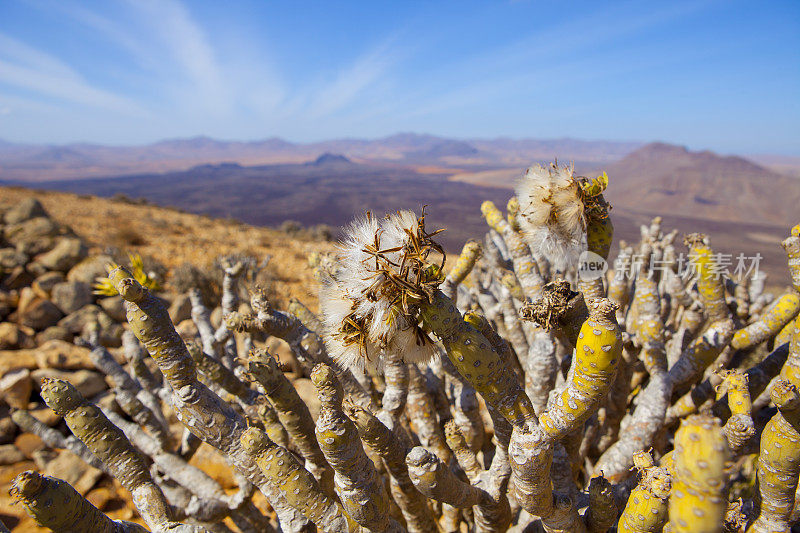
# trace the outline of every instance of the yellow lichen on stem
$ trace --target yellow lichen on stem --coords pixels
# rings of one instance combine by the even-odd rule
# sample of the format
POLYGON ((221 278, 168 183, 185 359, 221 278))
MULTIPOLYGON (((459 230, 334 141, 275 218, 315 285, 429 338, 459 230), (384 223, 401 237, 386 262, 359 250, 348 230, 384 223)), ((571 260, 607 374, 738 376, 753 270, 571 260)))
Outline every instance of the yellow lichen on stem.
POLYGON ((800 314, 794 321, 795 327, 791 338, 789 342, 789 352, 787 361, 781 371, 781 378, 788 381, 800 389, 800 314))
POLYGON ((800 224, 799 224, 791 229, 790 236, 781 243, 788 256, 788 263, 793 285, 796 291, 800 292, 800 224))
POLYGON ((260 468, 270 481, 277 486, 289 504, 301 511, 303 515, 325 531, 346 533, 359 531, 360 527, 345 513, 338 503, 321 489, 316 480, 297 460, 292 453, 271 441, 263 431, 251 427, 244 431, 241 438, 243 448, 254 457, 260 468))
POLYGON ((592 300, 589 306, 590 314, 580 331, 576 348, 576 359, 571 383, 565 389, 553 406, 542 415, 540 423, 544 431, 555 441, 579 427, 596 409, 600 401, 606 396, 614 378, 622 350, 622 336, 615 317, 616 305, 606 299, 592 300))
POLYGON ((424 327, 438 336, 442 342, 449 358, 462 376, 495 408, 511 423, 516 426, 521 426, 536 419, 532 404, 522 388, 512 367, 504 362, 485 337, 465 320, 451 299, 447 298, 441 291, 436 291, 430 302, 419 303, 421 317, 424 327))
POLYGON ((640 451, 634 454, 634 463, 640 475, 640 482, 631 493, 617 525, 617 533, 657 533, 661 531, 668 518, 668 506, 669 496, 672 486, 672 477, 667 468, 654 466, 650 452, 640 451))
POLYGON ((347 402, 344 408, 349 418, 354 422, 363 441, 381 457, 391 477, 390 484, 391 493, 401 510, 409 533, 422 533, 435 532, 437 527, 435 518, 429 507, 425 497, 416 489, 410 478, 405 460, 406 456, 406 447, 395 434, 378 419, 360 406, 347 402))
POLYGON ((321 405, 315 431, 321 449, 329 463, 335 471, 334 481, 341 503, 347 514, 368 531, 382 532, 397 531, 397 523, 388 516, 388 497, 384 486, 372 462, 365 453, 358 435, 357 428, 342 410, 343 390, 330 366, 320 363, 314 369, 311 378, 317 389, 321 405))
POLYGON ((308 470, 313 474, 327 494, 333 497, 333 472, 326 460, 314 436, 314 421, 306 404, 300 397, 291 383, 281 370, 276 359, 264 351, 255 349, 248 356, 248 374, 262 386, 281 423, 288 433, 292 441, 306 461, 308 470))
POLYGON ((735 349, 747 349, 764 341, 775 335, 800 312, 800 294, 794 291, 781 296, 770 309, 755 322, 735 332, 732 339, 731 344, 735 349))
POLYGON ((707 315, 710 322, 725 319, 730 315, 725 299, 725 290, 724 281, 719 265, 715 262, 714 254, 708 245, 706 235, 695 233, 686 236, 684 240, 690 252, 690 263, 697 272, 697 287, 707 315))
POLYGON ((682 353, 679 359, 669 370, 669 377, 675 390, 682 386, 695 383, 701 378, 704 370, 715 361, 730 340, 733 334, 733 321, 729 317, 711 324, 704 332, 702 336, 693 340, 682 353))
POLYGON ((520 234, 507 222, 498 208, 490 201, 485 201, 481 206, 482 213, 490 227, 501 234, 509 249, 515 273, 527 296, 532 298, 536 296, 544 283, 535 260, 531 254, 531 250, 520 234))
POLYGON ((787 381, 779 380, 774 387, 771 394, 772 400, 778 408, 778 412, 767 424, 762 432, 760 452, 758 462, 759 512, 756 520, 747 531, 754 533, 764 533, 789 530, 789 521, 795 502, 795 498, 800 472, 800 396, 796 387, 787 381))
POLYGON ((726 393, 731 415, 723 427, 724 432, 732 452, 735 453, 744 447, 755 434, 756 430, 751 414, 752 404, 748 384, 748 378, 746 373, 740 369, 719 371, 724 381, 717 388, 717 400, 721 399, 722 395, 726 393))
POLYGON ((452 298, 455 293, 455 289, 459 284, 463 282, 472 270, 481 253, 481 246, 479 242, 472 240, 465 242, 461 253, 457 259, 455 264, 448 274, 443 283, 442 290, 452 298))
POLYGON ((722 531, 723 521, 727 507, 726 493, 727 475, 726 469, 730 453, 724 434, 717 419, 706 415, 693 415, 684 421, 675 436, 673 485, 669 503, 670 526, 673 533, 717 533, 722 531))
POLYGON ((147 533, 146 529, 136 523, 113 521, 83 497, 68 483, 59 479, 45 476, 33 471, 25 471, 15 477, 10 492, 17 502, 21 503, 39 525, 61 533, 147 533))

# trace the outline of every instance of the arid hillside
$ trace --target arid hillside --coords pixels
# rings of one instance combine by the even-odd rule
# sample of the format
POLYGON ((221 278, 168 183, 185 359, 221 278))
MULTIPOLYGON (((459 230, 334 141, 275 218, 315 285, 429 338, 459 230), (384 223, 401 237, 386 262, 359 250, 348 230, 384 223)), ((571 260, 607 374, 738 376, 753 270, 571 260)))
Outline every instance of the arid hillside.
POLYGON ((262 259, 270 256, 269 266, 275 291, 282 297, 296 296, 311 306, 316 306, 316 285, 307 258, 311 252, 333 249, 330 243, 302 239, 274 229, 252 226, 225 219, 217 219, 150 205, 142 205, 87 196, 0 186, 0 210, 13 206, 22 200, 33 197, 39 200, 55 221, 69 226, 90 245, 90 253, 104 253, 115 250, 123 255, 129 252, 141 254, 145 259, 150 258, 170 270, 187 262, 197 266, 207 265, 219 256, 235 253, 243 253, 262 259))
POLYGON ((665 214, 706 218, 721 221, 786 224, 797 214, 800 203, 800 180, 779 174, 740 157, 718 155, 711 152, 692 152, 682 147, 653 142, 605 168, 614 181, 614 187, 609 189, 609 200, 621 206, 643 212, 659 211, 665 214))

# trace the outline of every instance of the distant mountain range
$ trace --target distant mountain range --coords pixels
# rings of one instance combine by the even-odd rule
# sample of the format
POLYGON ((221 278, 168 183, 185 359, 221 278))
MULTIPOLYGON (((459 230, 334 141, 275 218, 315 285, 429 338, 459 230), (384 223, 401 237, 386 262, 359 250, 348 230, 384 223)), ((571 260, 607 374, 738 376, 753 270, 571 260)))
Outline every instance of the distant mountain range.
POLYGON ((305 144, 293 143, 277 138, 247 142, 220 141, 208 137, 168 140, 141 146, 108 146, 91 144, 45 145, 14 144, 0 140, 0 181, 15 181, 26 182, 95 177, 108 177, 147 172, 161 172, 185 170, 198 165, 234 162, 245 166, 307 162, 324 153, 341 154, 357 162, 394 166, 431 166, 452 169, 481 169, 527 165, 531 160, 557 158, 583 164, 601 164, 619 159, 638 147, 641 143, 587 141, 568 139, 546 140, 476 139, 457 140, 434 136, 405 133, 372 140, 344 139, 305 144))
POLYGON ((338 227, 365 210, 383 212, 429 204, 432 224, 449 228, 444 239, 449 249, 457 250, 465 239, 480 236, 485 230, 478 205, 486 198, 504 206, 517 179, 531 163, 573 163, 578 174, 593 175, 606 170, 612 181, 606 197, 611 201, 618 237, 637 241, 638 226, 654 215, 663 215, 667 225, 685 231, 709 231, 716 242, 734 253, 763 253, 774 268, 786 268, 784 255, 778 244, 790 226, 800 221, 800 177, 786 170, 795 168, 793 158, 772 158, 782 173, 741 157, 694 151, 662 143, 646 144, 574 140, 450 139, 428 135, 400 134, 376 140, 343 139, 301 145, 280 139, 248 142, 225 142, 205 137, 171 140, 138 147, 112 147, 95 145, 37 146, 0 142, 0 181, 101 196, 122 194, 209 215, 233 217, 252 224, 274 225, 290 218, 306 224, 326 223, 338 227))

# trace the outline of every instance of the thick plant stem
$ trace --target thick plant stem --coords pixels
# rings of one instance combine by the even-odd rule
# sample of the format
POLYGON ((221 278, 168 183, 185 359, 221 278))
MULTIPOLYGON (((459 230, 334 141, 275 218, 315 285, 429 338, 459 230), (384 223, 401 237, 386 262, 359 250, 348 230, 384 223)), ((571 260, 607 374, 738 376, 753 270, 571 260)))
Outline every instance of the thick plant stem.
POLYGON ((584 519, 588 533, 605 533, 613 526, 617 518, 618 510, 611 484, 603 475, 593 477, 590 481, 588 489, 589 495, 589 504, 584 519))
POLYGON ((800 315, 794 321, 795 327, 791 338, 788 344, 788 358, 781 372, 781 377, 800 388, 800 315))
POLYGON ((131 444, 122 431, 111 423, 97 406, 89 402, 67 381, 45 378, 42 383, 42 397, 55 413, 63 417, 73 434, 80 439, 95 456, 107 466, 109 471, 131 494, 134 503, 145 521, 152 530, 201 531, 187 526, 181 526, 173 522, 169 506, 161 490, 152 479, 143 457, 131 444))
POLYGON ((324 343, 318 334, 310 330, 295 316, 278 311, 273 308, 263 291, 256 290, 251 296, 251 306, 256 315, 250 316, 245 316, 233 313, 225 317, 226 324, 232 329, 242 331, 262 331, 267 334, 283 339, 289 344, 293 352, 305 369, 309 371, 318 363, 324 363, 332 368, 341 382, 346 392, 360 404, 367 408, 372 407, 372 400, 369 395, 358 382, 350 370, 337 365, 330 357, 325 349, 324 343))
POLYGON ((463 282, 472 270, 481 253, 481 246, 479 242, 471 240, 465 243, 459 256, 455 264, 448 274, 441 286, 441 290, 450 298, 455 299, 455 292, 458 285, 463 282))
POLYGON ((617 533, 657 533, 661 531, 668 518, 668 501, 672 485, 672 477, 666 468, 654 466, 652 458, 648 452, 638 452, 634 456, 634 462, 640 474, 640 480, 638 485, 631 493, 617 525, 617 533))
POLYGON ((321 489, 314 478, 297 460, 290 452, 271 441, 263 431, 250 427, 242 435, 242 443, 245 450, 252 455, 263 472, 277 486, 288 503, 302 512, 304 516, 326 532, 339 533, 357 532, 360 528, 352 519, 347 516, 337 502, 321 489))
POLYGON ((434 454, 419 445, 408 452, 406 459, 411 480, 420 492, 427 497, 443 502, 458 508, 468 508, 479 504, 482 499, 488 499, 489 495, 483 491, 461 480, 434 454))
POLYGON ((800 395, 794 385, 780 379, 772 391, 772 400, 778 408, 778 413, 774 415, 762 432, 761 447, 758 463, 759 501, 759 511, 757 519, 747 531, 754 533, 764 533, 789 530, 789 522, 794 504, 800 470, 800 395))
POLYGON ((312 524, 296 510, 290 507, 241 446, 241 435, 247 426, 244 418, 206 386, 198 381, 194 363, 184 343, 176 331, 162 302, 136 281, 123 268, 116 268, 109 272, 109 278, 126 301, 127 318, 133 332, 146 348, 173 390, 172 405, 179 420, 195 435, 220 451, 254 484, 259 487, 275 509, 283 528, 304 532, 312 524))
POLYGON ((501 234, 508 246, 516 276, 528 298, 535 298, 544 284, 536 262, 533 257, 527 244, 505 219, 502 214, 492 202, 486 201, 481 205, 481 210, 489 226, 501 234))
POLYGON ((669 512, 671 531, 675 533, 721 533, 727 504, 725 496, 727 477, 726 468, 730 453, 727 442, 717 419, 704 415, 693 415, 685 420, 676 434, 673 457, 674 465, 673 487, 669 503, 669 512))
POLYGON ((723 277, 715 261, 713 252, 707 243, 707 238, 704 234, 695 233, 685 236, 684 241, 690 252, 690 260, 697 273, 697 282, 698 290, 710 323, 727 319, 731 315, 725 300, 725 289, 723 277))
POLYGON ((658 292, 654 282, 646 276, 641 276, 638 280, 635 299, 639 302, 639 316, 636 326, 636 343, 641 346, 640 357, 650 377, 648 383, 638 400, 638 404, 632 416, 622 420, 625 430, 618 439, 600 458, 595 465, 595 475, 602 472, 615 484, 628 476, 634 453, 649 448, 655 436, 663 426, 672 393, 672 386, 667 373, 666 351, 664 341, 664 325, 660 317, 660 306, 658 292))
POLYGON ((724 380, 717 389, 717 396, 719 400, 724 393, 727 393, 728 404, 731 414, 723 427, 723 431, 728 441, 730 449, 735 456, 750 440, 755 435, 756 429, 751 415, 752 405, 748 384, 747 374, 739 369, 719 371, 724 380))
POLYGON ((452 300, 448 298, 440 291, 436 291, 430 302, 419 303, 422 321, 426 328, 436 334, 441 340, 451 361, 456 368, 486 400, 515 426, 522 426, 536 418, 530 400, 525 394, 512 368, 504 363, 499 354, 492 348, 491 343, 464 319, 452 300))
POLYGON ((45 444, 52 448, 57 448, 66 449, 82 459, 86 463, 93 467, 103 471, 108 472, 107 466, 95 457, 85 444, 75 437, 71 435, 64 435, 59 431, 49 427, 38 420, 29 411, 21 410, 15 410, 11 415, 13 422, 26 432, 32 433, 40 437, 45 444))
POLYGON ((702 377, 704 371, 719 355, 728 343, 733 335, 733 322, 729 317, 711 324, 701 337, 694 340, 683 352, 680 358, 669 370, 669 377, 674 390, 685 385, 692 385, 702 377))
POLYGON ((598 407, 598 403, 606 396, 614 378, 622 350, 622 336, 615 317, 616 306, 609 299, 597 299, 590 303, 590 314, 579 333, 571 383, 564 390, 557 401, 541 416, 541 427, 555 442, 576 429, 588 419, 598 407))
MULTIPOLYGON (((17 502, 21 503, 39 525, 60 533, 147 533, 146 529, 134 523, 112 520, 79 494, 73 487, 63 480, 45 476, 33 471, 26 471, 15 477, 10 493, 17 502)), ((0 531, 6 528, 0 524, 0 531)))
POLYGON ((187 462, 179 456, 162 450, 154 440, 143 432, 134 424, 127 421, 112 411, 104 410, 105 414, 113 424, 120 428, 133 445, 147 455, 164 475, 172 480, 195 496, 193 504, 195 509, 182 509, 191 513, 192 517, 203 522, 219 521, 230 514, 235 515, 240 512, 246 514, 259 529, 272 530, 268 521, 249 500, 249 496, 241 491, 228 496, 220 485, 203 471, 187 462))
POLYGON ((409 476, 406 460, 406 447, 397 436, 380 420, 361 407, 350 403, 345 405, 345 409, 349 418, 354 422, 363 441, 381 457, 391 477, 390 484, 391 493, 401 510, 409 533, 422 533, 435 532, 437 527, 435 518, 429 507, 426 499, 415 487, 409 476))
MULTIPOLYGON (((465 472, 471 484, 476 487, 485 491, 489 498, 483 498, 479 504, 474 508, 476 525, 476 530, 481 533, 505 533, 511 521, 511 513, 509 503, 506 495, 508 476, 501 473, 501 468, 495 468, 494 460, 491 471, 484 471, 478 462, 476 456, 469 448, 463 436, 454 421, 450 421, 445 426, 448 444, 455 454, 458 463, 465 472)), ((502 448, 498 453, 503 453, 502 448)))
POLYGON ((796 291, 800 292, 800 224, 792 228, 790 237, 784 240, 782 244, 788 256, 788 263, 793 285, 796 291))
POLYGON ((278 418, 302 456, 306 461, 306 467, 315 477, 327 494, 333 497, 333 471, 327 462, 315 437, 315 425, 308 408, 279 367, 275 358, 261 350, 253 350, 248 357, 248 372, 263 388, 277 414, 278 418))
POLYGON ((287 310, 294 315, 310 330, 318 334, 318 335, 322 333, 324 327, 318 316, 300 301, 296 298, 291 298, 288 305, 287 310))
POLYGON ((793 291, 781 296, 774 305, 755 322, 742 329, 738 330, 733 336, 731 343, 734 349, 746 349, 754 346, 774 336, 800 312, 800 294, 793 291))
MULTIPOLYGON (((773 378, 782 372, 786 372, 789 367, 787 359, 789 352, 789 347, 788 343, 778 347, 759 363, 745 372, 747 376, 749 393, 751 397, 759 395, 773 378)), ((697 412, 704 403, 714 397, 715 387, 722 382, 722 377, 718 374, 712 374, 709 378, 693 388, 672 405, 668 410, 665 425, 670 426, 677 420, 697 412)), ((783 378, 792 381, 785 377, 783 378)))
POLYGON ((342 410, 343 391, 332 369, 326 365, 318 364, 312 373, 312 380, 317 389, 321 404, 319 417, 316 426, 316 435, 321 449, 335 473, 334 480, 336 489, 346 513, 367 530, 377 532, 396 531, 399 526, 388 516, 388 499, 385 488, 378 475, 371 460, 366 455, 359 439, 357 428, 342 410))

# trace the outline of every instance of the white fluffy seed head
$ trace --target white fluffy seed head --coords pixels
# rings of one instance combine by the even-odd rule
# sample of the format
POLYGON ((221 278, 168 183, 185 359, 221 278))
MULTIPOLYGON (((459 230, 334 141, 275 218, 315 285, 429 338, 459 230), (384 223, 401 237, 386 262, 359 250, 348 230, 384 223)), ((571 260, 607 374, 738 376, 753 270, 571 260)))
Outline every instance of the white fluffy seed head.
MULTIPOLYGON (((390 351, 398 354, 407 362, 419 362, 429 359, 434 351, 433 343, 428 339, 420 336, 416 318, 405 312, 402 305, 401 290, 390 278, 390 274, 400 275, 399 265, 410 265, 409 257, 417 257, 418 245, 427 241, 417 216, 411 211, 401 211, 379 220, 369 215, 357 219, 345 229, 345 237, 339 247, 337 272, 324 282, 320 294, 320 304, 324 327, 324 335, 327 348, 332 357, 344 366, 375 370, 381 367, 383 352, 390 351)), ((405 269, 404 279, 412 284, 420 281, 418 271, 405 269)))
POLYGON ((580 185, 573 175, 573 167, 551 164, 546 168, 540 165, 530 167, 516 188, 520 209, 518 218, 523 235, 535 253, 544 255, 557 269, 564 270, 567 266, 576 262, 581 252, 586 249, 586 223, 580 185))

